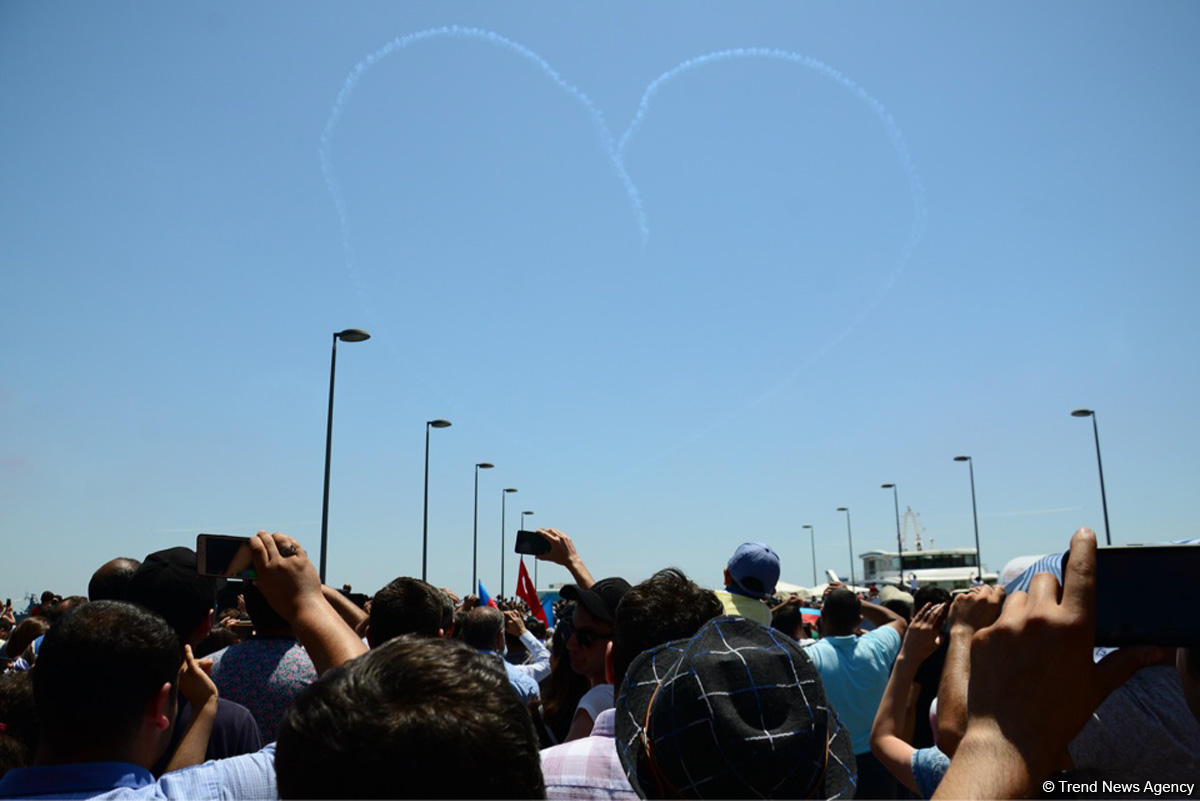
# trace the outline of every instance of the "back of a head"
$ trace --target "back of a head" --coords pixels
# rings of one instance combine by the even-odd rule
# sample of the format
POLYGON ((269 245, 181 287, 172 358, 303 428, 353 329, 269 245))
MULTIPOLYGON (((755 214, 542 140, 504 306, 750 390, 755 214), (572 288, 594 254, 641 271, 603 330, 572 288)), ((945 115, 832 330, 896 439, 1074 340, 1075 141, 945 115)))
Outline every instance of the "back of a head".
POLYGON ((861 616, 861 601, 851 590, 840 588, 829 593, 824 600, 821 611, 821 616, 826 626, 826 633, 849 634, 859 624, 861 616))
POLYGON ((473 648, 484 650, 496 650, 499 637, 504 628, 504 616, 498 609, 488 606, 481 606, 470 609, 462 623, 461 637, 464 643, 473 648))
POLYGON ((394 580, 377 592, 373 598, 369 615, 370 639, 373 645, 378 646, 395 637, 405 634, 415 634, 426 637, 436 637, 443 628, 445 594, 426 582, 411 577, 401 577, 394 580))
POLYGON ((691 638, 705 622, 721 614, 723 610, 721 602, 712 591, 699 587, 677 568, 669 568, 659 571, 650 578, 629 589, 623 596, 616 610, 613 640, 613 685, 619 687, 629 665, 638 654, 655 646, 674 640, 691 638))
POLYGON ((118 557, 107 562, 95 571, 90 580, 88 586, 87 595, 89 600, 127 600, 127 590, 129 583, 141 564, 139 560, 123 557, 118 557))
POLYGON ((786 634, 794 639, 798 639, 797 634, 803 624, 803 616, 798 606, 788 604, 778 611, 772 614, 771 627, 786 634))
POLYGON ((950 593, 943 588, 932 585, 927 585, 919 588, 913 595, 913 600, 912 609, 917 612, 927 604, 949 603, 951 599, 950 593))
POLYGON ((215 578, 196 573, 196 553, 187 547, 176 547, 149 554, 129 581, 126 600, 140 605, 162 616, 172 628, 182 643, 186 641, 214 607, 217 588, 215 578))
POLYGON ((61 754, 74 754, 102 742, 119 742, 133 734, 147 704, 166 683, 174 683, 183 658, 182 647, 174 632, 161 617, 135 605, 116 601, 89 602, 67 612, 45 636, 33 674, 33 684, 42 738, 61 754))
POLYGON ((258 588, 253 583, 247 583, 242 588, 246 611, 255 627, 258 633, 290 630, 290 624, 274 610, 258 588))
POLYGON ((537 737, 528 714, 513 691, 500 663, 454 640, 407 636, 392 640, 322 676, 297 696, 280 729, 275 762, 280 798, 545 798, 537 737))
POLYGON ((0 720, 5 724, 0 732, 0 778, 10 769, 30 765, 37 747, 38 735, 37 719, 32 688, 32 671, 13 671, 0 675, 0 720))

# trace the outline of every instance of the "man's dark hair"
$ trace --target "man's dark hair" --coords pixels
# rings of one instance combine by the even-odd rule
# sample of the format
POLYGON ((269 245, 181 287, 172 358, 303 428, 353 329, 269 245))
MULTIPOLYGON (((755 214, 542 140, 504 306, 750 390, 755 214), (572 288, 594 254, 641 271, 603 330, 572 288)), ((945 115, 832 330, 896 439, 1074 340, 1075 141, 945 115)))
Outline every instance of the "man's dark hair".
POLYGON ((504 616, 498 609, 488 606, 481 606, 470 609, 462 623, 462 641, 472 648, 492 651, 496 650, 499 637, 504 628, 504 616))
POLYGON ((919 588, 913 595, 913 602, 912 611, 915 612, 920 610, 926 604, 950 603, 951 599, 950 593, 943 588, 931 585, 927 585, 919 588))
POLYGON ((545 798, 537 738, 529 715, 519 701, 499 663, 455 640, 406 636, 388 642, 328 673, 297 695, 280 728, 275 761, 280 798, 545 798))
POLYGON ((89 600, 127 600, 127 588, 130 581, 141 564, 138 560, 125 557, 116 557, 98 568, 89 581, 87 592, 89 600))
POLYGON ((0 735, 0 777, 10 769, 30 765, 37 749, 38 735, 37 717, 32 688, 32 671, 11 671, 0 676, 0 719, 5 725, 0 735))
POLYGON ((33 674, 33 686, 42 739, 63 755, 78 753, 97 744, 125 741, 134 735, 147 705, 166 683, 174 684, 184 655, 177 635, 159 615, 125 602, 99 601, 87 603, 68 611, 45 636, 33 674))
POLYGON ((401 577, 394 580, 377 592, 373 598, 369 616, 370 638, 373 643, 380 645, 394 637, 411 633, 427 637, 436 637, 443 627, 445 594, 426 582, 411 577, 401 577))
POLYGON ((846 634, 851 633, 861 620, 861 601, 852 591, 842 588, 838 588, 829 593, 825 599, 821 611, 822 618, 826 625, 826 633, 846 634))
POLYGON ((126 600, 141 605, 165 618, 182 642, 186 641, 214 608, 217 589, 215 578, 196 573, 196 553, 187 547, 176 547, 149 554, 130 580, 126 600))
POLYGON ((677 568, 667 568, 626 591, 616 609, 613 639, 613 682, 617 692, 629 665, 642 651, 673 640, 690 638, 709 620, 723 613, 723 605, 712 591, 699 587, 677 568))
POLYGON ((773 613, 771 623, 771 628, 782 632, 796 640, 796 633, 803 624, 803 616, 798 606, 789 604, 778 611, 773 613))
POLYGON ((258 588, 250 583, 246 583, 242 589, 246 611, 257 630, 271 630, 290 629, 290 624, 274 610, 258 588))

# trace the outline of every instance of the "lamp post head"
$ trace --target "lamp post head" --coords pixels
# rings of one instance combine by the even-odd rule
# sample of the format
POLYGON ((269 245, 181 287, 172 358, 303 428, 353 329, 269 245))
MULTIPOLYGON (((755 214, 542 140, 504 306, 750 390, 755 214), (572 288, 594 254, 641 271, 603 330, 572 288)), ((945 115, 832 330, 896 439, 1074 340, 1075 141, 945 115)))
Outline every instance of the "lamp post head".
POLYGON ((449 427, 452 425, 450 421, 442 419, 434 419, 436 420, 427 421, 427 425, 436 428, 444 428, 449 427))
POLYGON ((881 488, 887 489, 892 488, 893 490, 897 486, 893 483, 885 483, 881 485, 881 488))
POLYGON ((474 466, 479 469, 490 469, 495 466, 491 463, 484 462, 482 463, 478 463, 474 466))
POLYGON ((836 508, 836 510, 842 512, 847 512, 849 511, 848 507, 842 506, 836 508))
POLYGON ((518 489, 514 488, 504 488, 503 491, 505 493, 514 493, 518 492, 518 489))
POLYGON ((369 339, 371 335, 367 332, 361 329, 353 328, 334 333, 335 337, 345 342, 360 342, 369 339))
POLYGON ((804 529, 813 529, 813 526, 809 524, 805 524, 801 526, 804 529))
POLYGON ((531 516, 535 514, 533 511, 523 511, 522 514, 524 516, 531 516))
POLYGON ((971 461, 971 457, 964 455, 960 455, 953 458, 954 461, 959 462, 967 462, 971 461))
POLYGON ((1073 410, 1070 414, 1075 417, 1085 417, 1094 416, 1094 409, 1079 409, 1073 410))

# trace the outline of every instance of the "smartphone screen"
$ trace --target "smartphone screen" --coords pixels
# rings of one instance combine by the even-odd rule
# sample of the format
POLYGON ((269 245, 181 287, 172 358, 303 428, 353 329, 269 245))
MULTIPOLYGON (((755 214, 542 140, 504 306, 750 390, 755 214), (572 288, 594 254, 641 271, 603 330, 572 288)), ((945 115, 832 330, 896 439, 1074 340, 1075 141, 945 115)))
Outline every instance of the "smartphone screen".
POLYGON ((1167 646, 1200 646, 1200 617, 1193 613, 1200 604, 1200 584, 1195 579, 1200 569, 1200 545, 1103 547, 1097 550, 1096 593, 1096 646, 1117 646, 1141 644, 1167 646))
POLYGON ((248 538, 224 535, 200 534, 197 537, 197 572, 203 575, 248 579, 257 578, 253 565, 248 538))
POLYGON ((534 555, 547 553, 551 546, 550 541, 536 531, 518 530, 514 548, 515 553, 522 554, 534 555))

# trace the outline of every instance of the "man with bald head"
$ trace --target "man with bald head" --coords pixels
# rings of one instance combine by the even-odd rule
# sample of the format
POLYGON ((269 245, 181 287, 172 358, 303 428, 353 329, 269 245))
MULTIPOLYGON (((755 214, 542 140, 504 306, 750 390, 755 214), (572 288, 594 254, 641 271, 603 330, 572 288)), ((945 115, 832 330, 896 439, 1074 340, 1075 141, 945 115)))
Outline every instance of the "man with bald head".
POLYGON ((118 557, 108 561, 94 572, 88 584, 88 599, 92 601, 103 600, 126 600, 126 594, 128 585, 133 576, 141 565, 140 561, 132 558, 124 557, 118 557))

